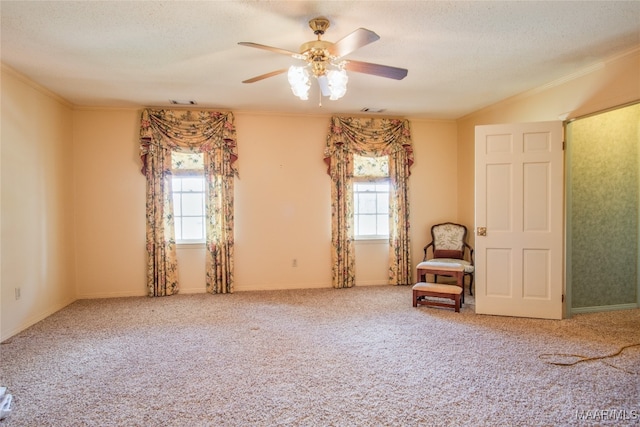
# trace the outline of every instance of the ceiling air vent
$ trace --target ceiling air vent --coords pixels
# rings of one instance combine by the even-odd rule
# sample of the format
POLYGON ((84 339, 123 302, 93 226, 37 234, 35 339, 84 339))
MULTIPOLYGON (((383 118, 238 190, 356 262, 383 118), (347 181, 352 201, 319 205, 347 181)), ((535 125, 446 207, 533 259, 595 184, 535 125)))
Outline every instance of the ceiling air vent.
POLYGON ((372 108, 366 107, 359 110, 362 112, 377 113, 381 113, 387 110, 383 108, 372 108))
POLYGON ((195 105, 197 104, 196 101, 190 100, 177 100, 169 99, 170 103, 174 105, 195 105))

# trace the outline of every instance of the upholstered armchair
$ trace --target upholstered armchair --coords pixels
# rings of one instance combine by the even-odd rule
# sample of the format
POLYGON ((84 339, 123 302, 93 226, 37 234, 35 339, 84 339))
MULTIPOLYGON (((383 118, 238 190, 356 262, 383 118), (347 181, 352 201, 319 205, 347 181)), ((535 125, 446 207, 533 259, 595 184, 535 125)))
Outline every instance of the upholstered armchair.
MULTIPOLYGON (((474 269, 473 249, 467 242, 467 228, 463 225, 450 222, 433 225, 431 231, 432 241, 424 247, 424 258, 418 267, 427 267, 429 264, 442 265, 442 263, 454 265, 458 264, 464 268, 464 277, 469 277, 469 287, 470 295, 473 295, 472 290, 474 279, 474 269)), ((434 282, 437 282, 437 274, 434 278, 434 282)), ((427 278, 417 278, 422 281, 427 278)))

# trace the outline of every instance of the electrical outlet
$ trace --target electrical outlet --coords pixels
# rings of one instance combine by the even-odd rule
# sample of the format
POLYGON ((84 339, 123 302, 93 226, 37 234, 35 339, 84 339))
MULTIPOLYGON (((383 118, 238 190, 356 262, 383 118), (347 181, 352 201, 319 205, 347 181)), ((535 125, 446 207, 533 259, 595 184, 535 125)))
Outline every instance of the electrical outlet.
POLYGON ((292 267, 297 267, 297 259, 294 258, 292 261, 292 267))
POLYGON ((17 287, 16 289, 15 287, 15 299, 18 300, 20 299, 21 295, 21 288, 17 287))

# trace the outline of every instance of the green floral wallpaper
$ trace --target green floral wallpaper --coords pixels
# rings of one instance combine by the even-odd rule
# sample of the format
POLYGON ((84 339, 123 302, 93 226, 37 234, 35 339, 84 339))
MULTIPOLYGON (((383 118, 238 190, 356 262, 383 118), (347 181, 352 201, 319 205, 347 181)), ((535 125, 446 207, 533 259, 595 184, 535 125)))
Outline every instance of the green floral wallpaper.
POLYGON ((572 299, 572 308, 593 307, 635 303, 637 299, 639 257, 638 253, 639 223, 638 212, 640 184, 639 180, 640 104, 631 106, 569 123, 567 130, 569 169, 568 211, 569 227, 569 259, 572 299))

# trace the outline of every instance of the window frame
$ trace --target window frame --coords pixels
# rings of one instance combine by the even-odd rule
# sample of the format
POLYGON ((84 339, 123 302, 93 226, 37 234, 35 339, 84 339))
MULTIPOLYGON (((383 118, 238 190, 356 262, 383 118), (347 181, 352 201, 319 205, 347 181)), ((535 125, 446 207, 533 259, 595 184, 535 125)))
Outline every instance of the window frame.
MULTIPOLYGON (((387 191, 386 192, 389 198, 391 187, 390 177, 353 177, 353 187, 352 187, 354 206, 353 220, 354 240, 362 242, 365 241, 388 241, 391 233, 383 234, 366 235, 357 233, 358 228, 357 224, 358 216, 363 215, 369 215, 378 216, 377 209, 375 214, 364 214, 356 213, 357 195, 359 193, 367 193, 363 191, 356 191, 356 186, 359 184, 376 184, 385 183, 387 187, 387 191)), ((389 212, 387 212, 386 217, 387 221, 389 221, 389 212)), ((376 223, 376 231, 379 231, 378 226, 376 223)), ((381 193, 376 190, 376 194, 381 193)), ((388 225, 386 230, 389 230, 388 225)))
POLYGON ((182 169, 172 168, 171 181, 171 194, 173 206, 174 230, 174 234, 176 245, 183 247, 198 247, 206 245, 206 196, 207 190, 204 169, 182 169), (176 193, 182 194, 202 194, 202 215, 182 215, 182 197, 180 197, 181 206, 180 207, 180 215, 176 215, 175 197, 176 193), (183 227, 182 218, 202 218, 202 239, 188 239, 178 238, 176 222, 180 221, 180 231, 183 227), (188 178, 199 178, 202 183, 202 191, 185 191, 181 190, 176 192, 174 182, 175 178, 181 179, 188 178))

